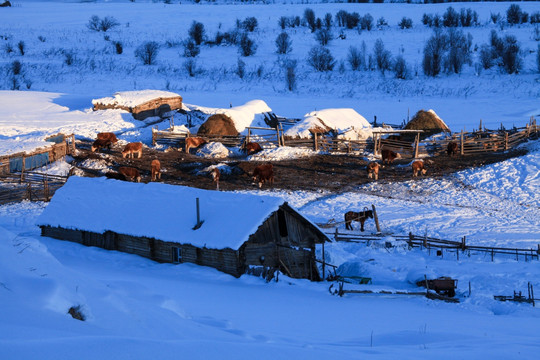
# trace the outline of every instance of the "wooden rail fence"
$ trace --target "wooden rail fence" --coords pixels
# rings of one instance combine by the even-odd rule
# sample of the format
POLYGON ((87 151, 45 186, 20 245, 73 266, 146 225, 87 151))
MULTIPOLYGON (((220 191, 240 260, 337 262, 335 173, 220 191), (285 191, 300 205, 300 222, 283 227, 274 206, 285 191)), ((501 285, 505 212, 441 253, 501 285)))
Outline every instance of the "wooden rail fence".
POLYGON ((26 172, 4 174, 0 175, 0 204, 4 204, 23 200, 38 201, 49 201, 53 195, 67 180, 66 176, 53 175, 28 171, 26 172))

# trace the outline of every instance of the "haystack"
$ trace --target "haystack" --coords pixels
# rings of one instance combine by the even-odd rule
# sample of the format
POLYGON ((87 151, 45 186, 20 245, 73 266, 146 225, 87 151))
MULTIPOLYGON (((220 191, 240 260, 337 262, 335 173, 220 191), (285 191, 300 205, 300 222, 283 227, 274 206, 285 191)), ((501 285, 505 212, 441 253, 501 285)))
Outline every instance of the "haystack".
POLYGON ((207 119, 200 127, 197 133, 199 135, 212 135, 233 136, 238 136, 238 131, 237 131, 233 121, 229 116, 222 114, 214 114, 207 119))
POLYGON ((419 110, 409 122, 405 125, 404 130, 423 130, 425 131, 421 134, 421 138, 426 138, 435 134, 443 132, 452 132, 449 128, 439 116, 432 110, 424 111, 426 110, 419 110))

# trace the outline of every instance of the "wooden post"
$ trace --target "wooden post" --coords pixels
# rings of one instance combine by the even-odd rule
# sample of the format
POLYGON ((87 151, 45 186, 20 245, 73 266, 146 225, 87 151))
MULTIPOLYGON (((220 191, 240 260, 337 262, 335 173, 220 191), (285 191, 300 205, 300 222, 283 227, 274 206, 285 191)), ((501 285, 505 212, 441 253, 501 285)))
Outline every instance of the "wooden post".
MULTIPOLYGON (((338 239, 338 228, 336 227, 335 232, 334 239, 337 243, 338 239)), ((540 252, 540 244, 539 246, 539 254, 540 252)))
POLYGON ((325 278, 325 244, 323 241, 322 246, 322 261, 323 261, 322 265, 322 269, 323 277, 322 279, 324 282, 325 278))
POLYGON ((466 239, 465 235, 462 239, 461 244, 461 250, 464 251, 465 251, 466 247, 466 239))
MULTIPOLYGON (((246 146, 250 141, 250 131, 251 131, 250 127, 248 127, 248 131, 246 139, 246 146)), ((279 146, 279 142, 278 140, 278 144, 279 146)))
POLYGON ((460 154, 463 155, 464 155, 464 136, 463 131, 462 129, 460 136, 460 154))
POLYGON ((480 119, 479 127, 478 131, 481 132, 482 130, 482 119, 480 119))
POLYGON ((282 124, 278 124, 280 125, 281 133, 281 145, 284 146, 285 146, 284 135, 283 128, 282 124))
POLYGON ((494 250, 492 247, 491 252, 491 260, 493 263, 494 259, 494 250))
POLYGON ((21 176, 20 183, 24 182, 24 172, 26 164, 25 156, 22 157, 22 161, 21 176))
POLYGON ((375 206, 376 205, 372 204, 373 213, 375 224, 377 229, 377 233, 381 233, 381 230, 379 224, 378 217, 375 206))
POLYGON ((508 150, 508 132, 505 132, 505 142, 504 149, 507 150, 508 150))
POLYGON ((419 139, 420 137, 418 132, 415 138, 415 144, 414 157, 415 159, 418 158, 419 144, 420 139, 419 139))
POLYGON ((314 135, 314 151, 318 151, 318 144, 317 137, 317 133, 312 134, 314 135))

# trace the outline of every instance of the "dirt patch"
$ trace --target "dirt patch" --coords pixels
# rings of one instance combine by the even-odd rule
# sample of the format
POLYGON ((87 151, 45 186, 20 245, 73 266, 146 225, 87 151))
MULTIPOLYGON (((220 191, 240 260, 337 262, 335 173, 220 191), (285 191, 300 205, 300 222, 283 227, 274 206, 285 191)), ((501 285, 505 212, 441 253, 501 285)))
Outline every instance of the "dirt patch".
MULTIPOLYGON (((220 190, 233 190, 256 189, 257 185, 252 181, 251 176, 254 168, 261 163, 237 158, 228 160, 205 159, 178 151, 163 152, 144 147, 142 159, 126 159, 121 156, 122 146, 116 146, 99 154, 89 152, 91 143, 77 143, 79 151, 78 155, 74 156, 76 165, 87 159, 103 159, 109 166, 112 178, 120 166, 127 166, 136 168, 141 172, 142 182, 149 182, 151 177, 151 161, 158 158, 161 163, 162 173, 161 182, 207 189, 216 189, 210 175, 200 172, 209 166, 224 162, 235 170, 230 174, 221 173, 220 190)), ((373 180, 367 178, 366 166, 368 162, 360 156, 344 155, 319 155, 298 159, 273 162, 275 175, 274 189, 295 190, 326 190, 334 192, 346 191, 373 180)), ((506 159, 526 154, 526 150, 514 150, 505 152, 495 152, 483 154, 451 157, 444 155, 425 159, 427 174, 417 178, 434 177, 441 177, 462 170, 481 166, 502 161, 506 159)), ((398 182, 412 179, 412 171, 409 165, 412 159, 401 159, 390 165, 386 165, 380 170, 379 181, 389 181, 398 182)), ((85 176, 103 176, 103 170, 81 168, 85 176)))

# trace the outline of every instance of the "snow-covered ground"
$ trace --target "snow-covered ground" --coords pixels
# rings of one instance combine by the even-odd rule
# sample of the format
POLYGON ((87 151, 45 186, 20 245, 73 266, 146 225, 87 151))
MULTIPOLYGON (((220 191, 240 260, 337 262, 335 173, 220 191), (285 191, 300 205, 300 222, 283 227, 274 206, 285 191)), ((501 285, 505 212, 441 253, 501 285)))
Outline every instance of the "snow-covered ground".
MULTIPOLYGON (((331 108, 351 108, 368 120, 397 124, 421 109, 433 109, 453 131, 477 129, 480 119, 489 128, 521 126, 540 113, 535 28, 531 23, 512 27, 490 24, 490 13, 505 13, 509 2, 433 4, 372 4, 276 2, 271 4, 227 3, 200 4, 114 1, 108 2, 13 1, 14 7, 0 9, 0 89, 13 89, 12 62, 21 61, 23 73, 16 78, 22 91, 0 91, 0 154, 30 150, 41 145, 46 136, 62 132, 93 140, 98 132, 114 131, 122 142, 142 141, 150 145, 151 127, 122 110, 91 111, 93 99, 112 96, 115 92, 148 89, 175 92, 193 106, 217 109, 239 108, 253 100, 261 100, 278 115, 299 118, 313 111, 331 108), (495 69, 478 72, 476 66, 465 66, 463 74, 426 78, 421 72, 422 48, 432 32, 419 21, 423 13, 443 13, 450 4, 456 9, 471 8, 479 13, 481 26, 463 29, 473 35, 473 48, 488 42, 490 30, 515 35, 523 48, 524 66, 518 75, 506 75, 495 69), (294 43, 289 59, 297 60, 297 90, 286 90, 281 60, 275 53, 274 40, 281 30, 276 23, 281 16, 301 16, 309 6, 319 17, 342 10, 385 18, 390 26, 370 31, 345 30, 346 40, 334 38, 328 46, 338 61, 335 71, 317 74, 306 63, 307 52, 317 42, 307 27, 286 29, 294 43), (258 46, 256 56, 241 59, 247 64, 244 78, 237 75, 238 54, 235 46, 203 46, 196 62, 201 71, 191 78, 183 68, 182 43, 193 20, 203 22, 209 38, 249 16, 256 16, 260 28, 252 35, 258 46), (378 37, 394 55, 402 53, 415 75, 405 82, 371 71, 353 72, 346 62, 347 48, 365 43, 370 54, 378 37), (149 39, 160 43, 157 65, 144 66, 134 57, 135 48, 149 39), (115 17, 121 25, 105 33, 89 31, 86 25, 93 15, 115 17), (400 30, 396 25, 404 15, 414 22, 411 30, 400 30), (124 54, 114 54, 113 40, 123 42, 124 54), (26 53, 21 56, 16 44, 24 40, 26 53), (72 66, 65 63, 66 53, 75 55, 72 66)), ((0 359, 204 359, 347 358, 527 359, 538 358, 539 310, 528 304, 495 302, 492 295, 512 295, 514 290, 526 292, 528 281, 540 292, 540 262, 496 255, 493 263, 490 256, 444 253, 443 258, 420 250, 409 251, 399 245, 393 248, 339 243, 327 244, 325 257, 344 275, 369 276, 374 282, 363 289, 415 290, 414 281, 425 276, 452 276, 458 280, 459 305, 412 297, 381 295, 349 295, 341 298, 328 294, 329 283, 313 283, 281 277, 278 283, 247 276, 236 279, 219 271, 190 264, 159 264, 137 256, 41 237, 36 221, 48 204, 25 202, 0 206, 0 359), (87 320, 82 323, 67 314, 69 307, 79 305, 87 320)), ((404 235, 409 232, 453 240, 466 236, 468 244, 534 248, 540 243, 540 143, 530 142, 528 155, 438 179, 420 179, 403 183, 373 182, 346 193, 294 191, 248 191, 252 195, 274 195, 286 200, 314 223, 341 222, 346 211, 376 205, 383 233, 404 235)), ((276 160, 313 155, 311 150, 278 148, 251 156, 253 160, 276 160)), ((65 174, 70 165, 60 161, 46 170, 65 174)), ((529 14, 540 10, 537 2, 518 2, 529 14)), ((93 160, 89 167, 104 168, 103 161, 93 160)), ((367 221, 366 233, 375 232, 373 221, 367 221)), ((185 125, 177 117, 174 125, 185 125)), ((341 223, 338 231, 347 232, 341 223)))

